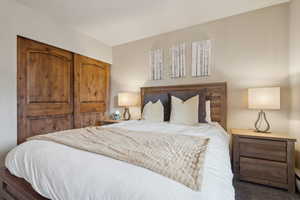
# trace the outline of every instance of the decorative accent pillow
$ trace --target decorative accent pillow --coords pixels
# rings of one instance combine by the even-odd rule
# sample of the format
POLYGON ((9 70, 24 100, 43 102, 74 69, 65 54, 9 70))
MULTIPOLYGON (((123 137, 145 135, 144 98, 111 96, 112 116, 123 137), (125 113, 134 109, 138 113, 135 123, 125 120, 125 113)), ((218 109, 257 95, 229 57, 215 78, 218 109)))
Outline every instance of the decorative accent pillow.
POLYGON ((198 122, 201 123, 207 123, 206 118, 206 100, 208 100, 210 99, 207 99, 206 90, 204 89, 200 89, 202 90, 194 91, 183 91, 173 92, 169 94, 170 108, 170 113, 169 117, 171 114, 171 110, 172 112, 171 105, 172 103, 171 96, 174 96, 178 98, 183 101, 185 101, 189 99, 198 95, 199 100, 198 109, 198 122))
POLYGON ((163 105, 159 99, 158 101, 154 103, 150 101, 144 106, 142 115, 142 119, 144 120, 156 122, 163 122, 164 120, 164 109, 163 105))
POLYGON ((212 122, 211 115, 211 101, 209 100, 208 99, 205 103, 206 116, 205 119, 207 123, 211 123, 212 122))
POLYGON ((199 118, 198 114, 199 110, 199 95, 195 95, 197 96, 192 97, 185 101, 182 100, 174 96, 171 96, 171 110, 170 123, 175 123, 192 125, 197 124, 199 121, 198 117, 199 118))

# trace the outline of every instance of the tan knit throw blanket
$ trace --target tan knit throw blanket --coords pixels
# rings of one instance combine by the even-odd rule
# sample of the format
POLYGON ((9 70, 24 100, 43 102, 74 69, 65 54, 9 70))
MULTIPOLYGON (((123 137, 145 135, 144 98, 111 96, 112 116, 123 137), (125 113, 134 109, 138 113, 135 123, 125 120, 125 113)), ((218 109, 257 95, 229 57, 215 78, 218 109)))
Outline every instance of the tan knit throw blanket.
POLYGON ((132 131, 130 130, 114 127, 90 127, 86 128, 76 129, 35 136, 27 139, 30 140, 44 140, 51 141, 72 147, 106 156, 152 170, 152 171, 174 180, 187 186, 193 190, 200 190, 201 186, 203 170, 204 158, 209 139, 200 137, 174 134, 167 134, 151 132, 132 131))

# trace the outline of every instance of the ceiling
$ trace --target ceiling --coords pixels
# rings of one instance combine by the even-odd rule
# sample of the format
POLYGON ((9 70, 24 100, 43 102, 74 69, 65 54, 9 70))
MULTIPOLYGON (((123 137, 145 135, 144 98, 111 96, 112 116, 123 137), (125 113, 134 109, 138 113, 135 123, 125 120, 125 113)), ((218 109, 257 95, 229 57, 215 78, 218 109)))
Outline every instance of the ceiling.
POLYGON ((113 46, 175 30, 233 15, 289 1, 290 0, 16 0, 19 2, 44 13, 60 23, 61 23, 98 40, 108 45, 113 46))

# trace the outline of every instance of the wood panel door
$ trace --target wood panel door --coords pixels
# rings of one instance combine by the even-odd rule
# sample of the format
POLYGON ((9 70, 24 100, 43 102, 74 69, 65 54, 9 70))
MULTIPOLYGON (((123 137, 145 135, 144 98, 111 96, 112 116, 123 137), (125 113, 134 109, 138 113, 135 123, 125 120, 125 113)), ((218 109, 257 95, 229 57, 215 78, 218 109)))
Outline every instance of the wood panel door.
POLYGON ((18 37, 18 110, 18 143, 23 143, 27 137, 62 130, 74 128, 73 111, 73 54, 70 52, 44 44, 20 37, 18 37))
POLYGON ((75 82, 74 83, 74 108, 75 128, 79 128, 94 125, 103 118, 107 108, 109 99, 109 83, 110 65, 106 63, 89 58, 81 55, 75 54, 74 57, 75 82))

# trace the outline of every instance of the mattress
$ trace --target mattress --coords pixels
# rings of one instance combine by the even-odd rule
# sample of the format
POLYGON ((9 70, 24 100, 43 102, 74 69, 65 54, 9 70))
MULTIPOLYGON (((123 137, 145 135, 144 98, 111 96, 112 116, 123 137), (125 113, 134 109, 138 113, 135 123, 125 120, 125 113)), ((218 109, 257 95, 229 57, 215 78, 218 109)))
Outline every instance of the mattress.
POLYGON ((166 122, 158 123, 143 121, 129 121, 111 125, 131 130, 160 132, 168 134, 182 134, 206 137, 210 139, 205 158, 201 191, 195 191, 177 182, 144 168, 114 159, 52 142, 35 140, 26 142, 20 145, 9 152, 6 158, 5 164, 8 169, 13 175, 23 178, 32 185, 35 191, 47 198, 55 200, 221 200, 234 200, 234 189, 232 183, 233 175, 231 169, 229 153, 229 137, 219 124, 215 123, 209 124, 200 124, 196 126, 188 126, 175 124, 171 124, 166 122))

